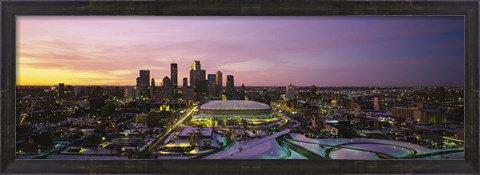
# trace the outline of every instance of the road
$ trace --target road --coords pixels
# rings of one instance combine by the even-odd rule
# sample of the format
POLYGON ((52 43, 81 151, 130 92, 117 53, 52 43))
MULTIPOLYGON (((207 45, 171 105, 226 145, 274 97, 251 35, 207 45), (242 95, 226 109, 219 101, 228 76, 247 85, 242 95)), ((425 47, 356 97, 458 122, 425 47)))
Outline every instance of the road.
POLYGON ((327 159, 309 150, 295 144, 287 140, 282 137, 276 139, 280 146, 281 146, 287 149, 287 150, 289 149, 296 152, 305 157, 309 159, 318 160, 320 160, 327 159))
POLYGON ((176 127, 182 123, 194 113, 194 112, 198 107, 199 106, 195 106, 186 111, 185 115, 179 119, 176 123, 168 128, 166 133, 159 137, 155 142, 150 145, 148 149, 145 150, 151 151, 158 146, 159 143, 163 142, 164 138, 170 134, 176 127))

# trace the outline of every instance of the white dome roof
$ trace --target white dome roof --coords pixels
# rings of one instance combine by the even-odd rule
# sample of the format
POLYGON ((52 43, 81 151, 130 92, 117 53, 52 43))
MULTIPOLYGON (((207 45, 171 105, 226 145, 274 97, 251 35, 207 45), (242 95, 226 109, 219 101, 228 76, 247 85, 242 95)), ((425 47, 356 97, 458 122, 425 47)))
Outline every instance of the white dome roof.
POLYGON ((235 100, 230 100, 224 101, 218 100, 220 101, 214 101, 204 104, 200 107, 200 110, 230 110, 228 111, 235 110, 241 111, 250 110, 271 110, 270 106, 266 104, 253 101, 235 100))

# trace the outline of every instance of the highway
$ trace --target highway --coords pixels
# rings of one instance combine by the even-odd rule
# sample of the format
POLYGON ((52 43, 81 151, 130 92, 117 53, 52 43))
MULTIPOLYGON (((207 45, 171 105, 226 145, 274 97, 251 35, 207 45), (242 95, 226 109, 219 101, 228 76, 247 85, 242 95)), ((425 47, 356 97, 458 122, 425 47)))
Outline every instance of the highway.
POLYGON ((296 152, 305 157, 309 159, 318 160, 322 160, 327 159, 309 150, 295 144, 290 142, 282 137, 276 139, 280 146, 281 146, 287 149, 287 150, 289 149, 296 152))
POLYGON ((176 127, 182 123, 193 114, 198 107, 199 106, 195 106, 191 108, 184 114, 184 116, 179 119, 176 123, 171 126, 168 127, 167 132, 158 138, 155 142, 151 144, 147 150, 150 152, 151 151, 158 146, 159 143, 163 142, 163 139, 171 133, 176 127))

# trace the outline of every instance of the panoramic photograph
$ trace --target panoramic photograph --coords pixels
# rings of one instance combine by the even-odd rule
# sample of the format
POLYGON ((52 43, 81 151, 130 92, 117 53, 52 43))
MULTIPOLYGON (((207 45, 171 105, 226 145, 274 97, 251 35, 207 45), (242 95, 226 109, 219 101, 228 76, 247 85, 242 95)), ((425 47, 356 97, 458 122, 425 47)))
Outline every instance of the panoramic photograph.
POLYGON ((465 84, 464 33, 464 16, 323 16, 271 17, 257 16, 231 17, 181 16, 16 16, 16 159, 118 160, 139 159, 249 159, 376 160, 400 159, 431 160, 464 159, 464 88, 465 84))

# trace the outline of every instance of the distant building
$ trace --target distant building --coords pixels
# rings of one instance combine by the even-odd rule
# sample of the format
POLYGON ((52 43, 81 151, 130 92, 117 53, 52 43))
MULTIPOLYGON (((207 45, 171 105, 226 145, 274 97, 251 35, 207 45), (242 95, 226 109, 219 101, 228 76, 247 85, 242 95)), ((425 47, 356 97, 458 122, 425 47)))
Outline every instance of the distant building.
POLYGON ((226 91, 227 95, 230 94, 234 93, 235 90, 234 85, 234 76, 232 75, 227 75, 226 87, 226 91))
POLYGON ((199 80, 207 80, 206 77, 206 70, 202 69, 200 72, 199 80))
POLYGON ((196 76, 195 75, 195 68, 194 70, 195 65, 193 62, 190 66, 190 85, 191 87, 195 87, 196 86, 195 81, 196 76))
POLYGON ((198 133, 200 138, 205 139, 212 138, 213 128, 199 128, 185 127, 187 128, 183 128, 181 132, 178 134, 178 138, 181 139, 190 139, 191 135, 192 134, 196 134, 198 133))
POLYGON ((150 99, 152 99, 154 97, 155 93, 155 79, 153 78, 151 79, 150 94, 150 99))
POLYGON ((417 107, 418 106, 412 107, 404 107, 396 106, 392 108, 392 117, 397 118, 404 118, 405 120, 409 120, 413 121, 416 118, 421 118, 421 108, 417 107))
POLYGON ((137 79, 137 84, 136 82, 138 96, 136 97, 143 99, 148 99, 150 94, 149 88, 150 82, 149 84, 150 78, 150 71, 148 70, 140 70, 140 75, 137 79))
POLYGON ((418 122, 426 122, 431 123, 442 124, 446 123, 446 111, 441 109, 430 109, 426 110, 422 110, 420 116, 415 116, 415 121, 418 122))
POLYGON ((183 79, 183 87, 187 87, 188 85, 188 79, 189 78, 185 77, 183 79))
POLYGON ((208 93, 209 97, 215 97, 217 96, 216 83, 216 74, 208 74, 208 93))
POLYGON ((182 99, 186 101, 190 100, 194 100, 195 98, 195 92, 193 87, 184 87, 182 90, 182 99))
POLYGON ((378 96, 374 96, 373 101, 373 108, 375 109, 372 109, 376 112, 380 111, 380 101, 378 96))
POLYGON ((221 97, 220 96, 222 95, 223 87, 223 80, 222 75, 223 75, 221 71, 217 71, 216 76, 216 84, 217 96, 221 97))
POLYGON ((59 83, 58 88, 58 95, 61 99, 62 98, 65 96, 65 88, 64 83, 59 83))
POLYGON ((285 97, 288 99, 292 99, 295 98, 296 92, 296 87, 294 85, 290 84, 286 87, 286 93, 285 97))
POLYGON ((173 113, 169 111, 162 111, 158 112, 149 112, 146 121, 147 127, 164 127, 173 121, 173 113))
POLYGON ((136 94, 135 90, 136 92, 135 88, 125 88, 124 91, 125 97, 129 98, 130 99, 134 99, 136 98, 136 94))
POLYGON ((172 87, 171 80, 168 76, 165 76, 163 79, 163 85, 161 86, 168 87, 172 87))
POLYGON ((135 117, 135 123, 146 123, 147 121, 148 115, 146 114, 136 114, 135 117))
POLYGON ((177 97, 178 85, 178 65, 175 63, 171 63, 171 77, 172 91, 172 95, 175 97, 177 97))
POLYGON ((204 103, 208 101, 208 81, 206 80, 197 80, 197 87, 195 87, 196 99, 197 100, 201 103, 204 103))

